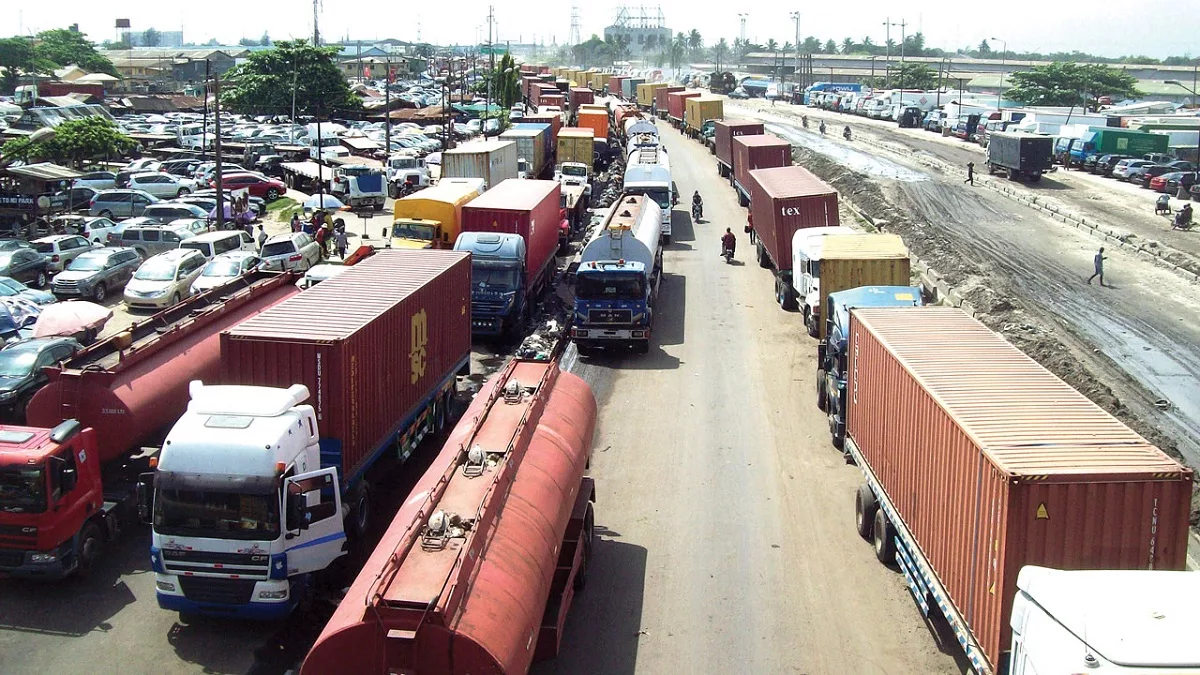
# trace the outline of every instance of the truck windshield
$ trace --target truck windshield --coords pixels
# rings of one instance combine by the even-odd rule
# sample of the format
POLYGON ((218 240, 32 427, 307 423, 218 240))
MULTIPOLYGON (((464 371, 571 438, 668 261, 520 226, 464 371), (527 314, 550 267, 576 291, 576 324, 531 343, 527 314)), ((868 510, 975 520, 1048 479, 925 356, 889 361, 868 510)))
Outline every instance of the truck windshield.
POLYGON ((157 491, 154 501, 153 525, 156 532, 167 535, 247 540, 275 540, 280 532, 279 494, 275 492, 261 494, 166 489, 157 491))
POLYGON ((649 189, 645 190, 644 194, 655 201, 662 210, 669 211, 671 207, 670 201, 671 201, 669 189, 662 188, 664 189, 649 189))
POLYGON ((575 296, 579 299, 618 300, 616 299, 640 300, 645 298, 645 286, 641 275, 630 273, 606 273, 580 273, 577 278, 575 296))
POLYGON ((496 267, 482 267, 473 265, 471 270, 472 284, 503 289, 515 289, 519 283, 519 270, 514 267, 510 268, 496 267))
POLYGON ((568 176, 583 177, 587 177, 587 169, 583 166, 575 166, 565 165, 562 169, 562 174, 568 176))
POLYGON ((435 239, 436 227, 432 225, 419 224, 403 221, 394 222, 392 236, 393 238, 427 240, 425 241, 432 241, 435 239))
POLYGON ((43 467, 0 467, 0 510, 8 512, 27 513, 41 513, 47 509, 46 484, 43 467))

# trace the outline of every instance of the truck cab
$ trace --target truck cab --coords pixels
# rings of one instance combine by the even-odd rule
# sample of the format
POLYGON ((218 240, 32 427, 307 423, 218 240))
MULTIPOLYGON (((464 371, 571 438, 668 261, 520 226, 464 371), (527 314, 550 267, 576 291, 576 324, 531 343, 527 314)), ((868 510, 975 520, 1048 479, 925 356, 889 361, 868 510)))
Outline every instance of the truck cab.
POLYGON ((479 232, 464 232, 458 236, 453 250, 471 252, 471 316, 473 333, 488 335, 504 335, 516 327, 520 317, 514 316, 514 308, 525 306, 526 246, 524 239, 518 234, 479 232))
POLYGON ((386 168, 387 179, 392 197, 397 198, 406 191, 428 187, 430 182, 428 168, 424 160, 411 154, 392 155, 387 161, 386 168))
POLYGON ((820 263, 823 238, 830 235, 852 235, 858 233, 854 229, 842 226, 806 228, 797 230, 793 236, 791 277, 784 277, 789 279, 798 304, 804 316, 806 325, 820 316, 820 263))
POLYGON ((287 615, 310 589, 311 575, 344 554, 345 534, 337 468, 322 468, 319 431, 313 406, 301 403, 309 398, 308 388, 297 384, 286 389, 252 386, 208 386, 193 380, 188 408, 166 437, 156 472, 146 476, 138 510, 152 523, 151 558, 159 607, 183 613, 270 619, 287 615))
POLYGON ((384 171, 380 168, 362 165, 346 165, 335 167, 331 184, 331 193, 348 205, 354 207, 368 206, 377 211, 382 210, 387 196, 384 184, 384 171))
POLYGON ((590 170, 587 165, 579 162, 564 162, 560 167, 556 178, 563 187, 574 185, 584 186, 585 195, 591 196, 591 189, 590 170))

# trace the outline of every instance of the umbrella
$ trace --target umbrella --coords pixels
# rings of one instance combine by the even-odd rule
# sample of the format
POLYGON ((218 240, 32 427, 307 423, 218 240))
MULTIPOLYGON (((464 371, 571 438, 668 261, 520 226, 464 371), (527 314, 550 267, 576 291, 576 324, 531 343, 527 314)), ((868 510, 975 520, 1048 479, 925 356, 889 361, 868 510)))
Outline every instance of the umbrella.
POLYGON ((319 208, 336 210, 344 208, 344 204, 338 199, 332 195, 328 194, 321 194, 319 195, 313 195, 306 199, 303 205, 305 210, 311 210, 319 208))
POLYGON ((88 301, 68 301, 46 306, 41 313, 34 327, 34 337, 70 336, 82 333, 97 333, 113 315, 112 309, 88 301))

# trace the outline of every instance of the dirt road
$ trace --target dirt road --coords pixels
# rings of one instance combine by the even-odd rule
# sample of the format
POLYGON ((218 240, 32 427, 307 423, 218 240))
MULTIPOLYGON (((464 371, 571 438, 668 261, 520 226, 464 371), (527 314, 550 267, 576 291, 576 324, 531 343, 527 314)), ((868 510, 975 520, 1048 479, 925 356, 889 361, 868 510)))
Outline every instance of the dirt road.
POLYGON ((805 335, 799 315, 783 313, 773 304, 771 275, 752 263, 752 249, 741 229, 746 217, 704 147, 664 128, 677 186, 685 197, 698 188, 705 199, 706 221, 694 226, 682 205, 675 212, 673 244, 668 247, 653 350, 646 356, 567 358, 576 371, 594 382, 602 403, 593 472, 597 479, 599 539, 590 584, 569 615, 564 653, 535 670, 539 673, 727 672, 732 673, 959 673, 953 656, 940 652, 897 573, 880 565, 853 529, 853 495, 861 474, 830 446, 825 422, 813 403, 815 343, 805 335), (718 256, 719 236, 729 226, 739 238, 738 261, 729 266, 718 256))

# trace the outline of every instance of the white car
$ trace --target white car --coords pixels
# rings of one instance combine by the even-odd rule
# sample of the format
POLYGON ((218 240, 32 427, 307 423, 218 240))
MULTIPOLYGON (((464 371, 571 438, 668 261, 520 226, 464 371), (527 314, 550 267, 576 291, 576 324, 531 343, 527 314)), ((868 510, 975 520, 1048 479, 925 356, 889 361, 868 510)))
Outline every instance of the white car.
POLYGON ((91 241, 95 245, 105 245, 108 240, 108 235, 115 232, 119 233, 121 228, 110 219, 101 217, 88 217, 83 219, 79 231, 80 235, 91 241))
POLYGON ((321 246, 311 237, 307 234, 302 232, 293 232, 274 235, 265 242, 260 254, 263 261, 259 269, 269 270, 288 271, 294 270, 306 271, 321 261, 321 246))
POLYGON ((191 294, 192 283, 201 275, 207 259, 198 251, 186 249, 173 249, 149 258, 140 266, 124 289, 124 302, 130 308, 141 308, 160 309, 172 306, 191 294))
POLYGON ((87 238, 77 235, 53 235, 37 239, 31 242, 35 250, 47 258, 47 271, 54 273, 61 272, 74 258, 91 249, 93 245, 87 238))
POLYGON ((249 251, 231 251, 215 257, 208 261, 199 277, 192 284, 191 289, 192 295, 228 284, 237 278, 258 268, 262 261, 257 254, 249 251))
POLYGON ((146 172, 157 171, 161 165, 159 161, 152 158, 141 158, 131 162, 123 169, 130 172, 146 172))
POLYGON ((130 175, 128 188, 141 190, 159 198, 166 199, 181 197, 195 191, 198 183, 192 179, 179 177, 163 172, 149 172, 130 175))
POLYGON ((90 187, 97 191, 107 189, 115 189, 116 173, 109 171, 97 171, 84 174, 72 182, 72 187, 90 187))
POLYGON ((305 290, 322 282, 344 273, 349 268, 340 264, 327 264, 317 265, 309 269, 297 284, 300 289, 305 290))

